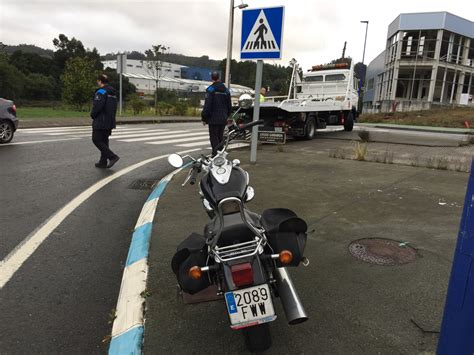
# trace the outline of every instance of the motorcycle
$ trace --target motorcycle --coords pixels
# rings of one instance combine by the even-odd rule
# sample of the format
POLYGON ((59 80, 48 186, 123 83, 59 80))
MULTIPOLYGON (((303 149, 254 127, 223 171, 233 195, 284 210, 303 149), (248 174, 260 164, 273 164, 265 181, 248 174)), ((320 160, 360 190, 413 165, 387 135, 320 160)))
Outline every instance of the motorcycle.
MULTIPOLYGON (((188 156, 182 157, 177 154, 169 155, 168 162, 176 168, 183 168, 185 158, 191 158, 191 167, 183 185, 189 183, 194 186, 198 174, 203 173, 199 183, 202 203, 211 221, 205 225, 203 234, 193 233, 180 243, 172 260, 171 265, 181 290, 192 295, 204 290, 212 285, 217 288, 218 295, 224 295, 231 329, 243 331, 248 351, 264 351, 272 345, 269 324, 277 318, 273 302, 274 298, 280 298, 288 323, 292 325, 304 322, 308 317, 300 300, 287 269, 302 264, 307 267, 309 261, 304 255, 306 241, 307 224, 291 210, 282 208, 267 209, 260 215, 249 210, 246 205, 255 196, 255 191, 249 184, 249 174, 241 168, 239 159, 229 160, 227 151, 229 143, 245 134, 246 130, 263 122, 257 121, 239 127, 235 125, 230 126, 223 141, 214 157, 201 155, 198 159, 188 156)), ((243 108, 253 99, 248 95, 242 95, 239 99, 239 106, 243 108)))

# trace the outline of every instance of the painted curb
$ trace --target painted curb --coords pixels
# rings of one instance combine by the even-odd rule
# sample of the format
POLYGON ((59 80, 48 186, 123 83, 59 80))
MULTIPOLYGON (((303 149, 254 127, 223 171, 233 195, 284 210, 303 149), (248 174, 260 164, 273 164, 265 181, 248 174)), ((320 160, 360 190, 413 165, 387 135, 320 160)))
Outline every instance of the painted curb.
POLYGON ((148 263, 149 245, 151 237, 153 220, 158 202, 161 196, 174 175, 189 166, 188 164, 163 177, 149 196, 143 207, 136 224, 128 254, 122 279, 119 296, 116 309, 116 317, 113 324, 112 331, 112 336, 109 348, 109 355, 128 354, 141 354, 144 329, 144 309, 146 285, 148 270, 148 263))

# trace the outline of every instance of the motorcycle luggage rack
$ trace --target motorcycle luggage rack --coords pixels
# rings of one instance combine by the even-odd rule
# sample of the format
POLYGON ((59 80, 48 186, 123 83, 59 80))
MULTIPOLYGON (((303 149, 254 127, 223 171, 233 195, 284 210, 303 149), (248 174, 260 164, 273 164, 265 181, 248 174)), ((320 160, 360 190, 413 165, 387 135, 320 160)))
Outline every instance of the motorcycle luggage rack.
POLYGON ((254 256, 261 250, 262 240, 261 238, 255 238, 255 240, 232 245, 228 246, 220 247, 216 247, 212 250, 217 262, 226 262, 242 258, 254 256))

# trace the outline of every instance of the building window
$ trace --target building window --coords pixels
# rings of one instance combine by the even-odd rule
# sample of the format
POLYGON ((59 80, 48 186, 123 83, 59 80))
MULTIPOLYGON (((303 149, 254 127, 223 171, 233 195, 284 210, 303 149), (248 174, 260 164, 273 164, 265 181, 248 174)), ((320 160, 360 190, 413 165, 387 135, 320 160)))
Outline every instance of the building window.
POLYGON ((420 38, 419 43, 418 50, 418 54, 419 56, 423 56, 424 46, 425 41, 425 37, 424 36, 420 38))
POLYGON ((413 38, 413 36, 409 36, 407 41, 406 54, 408 56, 412 55, 411 54, 411 49, 413 38))
POLYGON ((367 88, 368 90, 372 90, 374 87, 374 78, 370 79, 369 78, 367 88))

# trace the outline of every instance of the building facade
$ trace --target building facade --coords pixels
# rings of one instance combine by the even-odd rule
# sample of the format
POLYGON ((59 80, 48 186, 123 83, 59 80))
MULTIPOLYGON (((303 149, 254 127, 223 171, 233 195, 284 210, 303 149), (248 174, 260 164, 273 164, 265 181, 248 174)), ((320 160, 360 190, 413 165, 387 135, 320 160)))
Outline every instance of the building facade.
MULTIPOLYGON (((211 69, 191 67, 165 62, 159 62, 158 70, 149 70, 146 65, 146 61, 127 59, 123 68, 123 75, 128 78, 131 83, 134 84, 138 92, 145 94, 154 94, 157 88, 161 88, 181 92, 197 92, 204 93, 208 86, 212 84, 210 77, 212 72, 211 69), (192 77, 187 78, 188 74, 192 77)), ((233 84, 230 89, 231 94, 235 97, 239 96, 243 93, 253 93, 253 89, 239 85, 233 84)), ((109 68, 117 70, 117 60, 102 61, 104 68, 109 68)))
POLYGON ((420 110, 427 109, 439 105, 472 105, 472 94, 474 94, 474 22, 465 19, 446 12, 434 12, 432 13, 423 13, 401 14, 389 25, 385 50, 370 63, 367 70, 363 107, 363 111, 369 113, 420 110))

